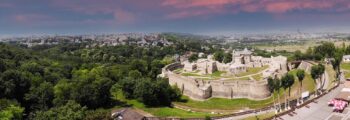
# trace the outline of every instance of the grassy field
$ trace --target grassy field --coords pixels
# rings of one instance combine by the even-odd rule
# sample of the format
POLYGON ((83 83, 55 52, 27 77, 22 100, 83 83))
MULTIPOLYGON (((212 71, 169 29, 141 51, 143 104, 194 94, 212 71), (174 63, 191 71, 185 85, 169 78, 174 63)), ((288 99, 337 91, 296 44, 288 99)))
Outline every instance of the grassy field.
POLYGON ((344 70, 349 70, 350 72, 350 63, 341 63, 340 68, 344 70))
POLYGON ((255 116, 251 116, 243 119, 241 120, 262 120, 273 117, 275 115, 274 112, 270 112, 270 113, 263 114, 255 116))
POLYGON ((255 80, 261 80, 263 76, 262 74, 259 74, 252 76, 255 80))
MULTIPOLYGON (((278 93, 276 92, 275 91, 274 96, 264 100, 252 100, 245 98, 232 99, 216 98, 211 98, 205 101, 197 101, 187 98, 189 97, 183 96, 182 99, 187 102, 173 102, 176 104, 189 107, 196 109, 218 110, 239 110, 249 108, 249 109, 253 109, 262 108, 273 104, 273 100, 277 101, 277 99, 278 93)), ((284 91, 282 88, 279 93, 282 99, 282 96, 284 91)))
POLYGON ((263 67, 249 68, 248 67, 247 72, 242 73, 235 75, 238 77, 246 76, 249 75, 258 73, 262 71, 263 70, 267 69, 269 66, 263 66, 263 67))
MULTIPOLYGON (((131 100, 127 99, 123 96, 122 92, 119 91, 118 93, 115 93, 116 99, 122 102, 125 102, 128 106, 132 106, 134 108, 142 110, 155 116, 162 117, 172 117, 191 118, 203 118, 206 116, 215 116, 212 114, 199 112, 195 112, 187 111, 175 108, 167 107, 147 107, 142 103, 136 100, 131 100)), ((120 107, 121 106, 117 106, 116 108, 120 107)))
POLYGON ((241 78, 232 78, 226 80, 252 80, 248 77, 245 77, 241 78))
POLYGON ((344 75, 346 79, 349 78, 350 78, 350 63, 341 63, 340 67, 343 71, 344 69, 344 75))
MULTIPOLYGON (((291 44, 278 45, 264 44, 255 45, 254 47, 259 49, 274 50, 285 50, 291 52, 295 52, 293 51, 299 50, 303 52, 305 52, 309 47, 313 47, 322 44, 319 42, 311 41, 311 40, 309 41, 305 41, 304 43, 294 44, 291 43, 291 44)), ((350 42, 348 41, 335 41, 334 43, 336 47, 341 47, 343 43, 347 46, 348 45, 350 45, 350 42)))

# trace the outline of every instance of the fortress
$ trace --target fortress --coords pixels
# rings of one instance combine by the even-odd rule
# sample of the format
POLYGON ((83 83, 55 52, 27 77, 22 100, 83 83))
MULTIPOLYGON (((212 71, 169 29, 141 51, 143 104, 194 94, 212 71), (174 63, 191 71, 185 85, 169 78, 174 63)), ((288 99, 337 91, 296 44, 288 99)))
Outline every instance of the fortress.
MULTIPOLYGON (((212 59, 210 54, 207 59, 200 59, 192 63, 185 61, 181 63, 175 63, 165 66, 162 70, 162 76, 169 78, 169 85, 175 85, 180 88, 181 92, 192 99, 199 100, 205 100, 212 97, 219 98, 226 98, 230 99, 239 98, 246 98, 255 100, 259 100, 269 98, 271 94, 268 89, 267 82, 267 77, 277 77, 287 73, 287 58, 282 56, 266 58, 259 56, 253 56, 251 51, 245 49, 242 51, 232 51, 232 62, 225 64, 226 63, 221 63, 212 59), (210 75, 218 71, 224 72, 226 76, 234 76, 235 79, 230 79, 226 77, 220 77, 213 80, 209 80, 202 78, 191 76, 186 76, 178 73, 177 70, 180 70, 186 72, 193 72, 197 73, 201 75, 210 75), (262 74, 261 80, 239 80, 244 78, 242 77, 235 77, 236 75, 247 72, 248 69, 253 68, 260 68, 264 66, 269 66, 263 70, 256 74, 262 74)), ((250 78, 252 77, 248 75, 250 78)))

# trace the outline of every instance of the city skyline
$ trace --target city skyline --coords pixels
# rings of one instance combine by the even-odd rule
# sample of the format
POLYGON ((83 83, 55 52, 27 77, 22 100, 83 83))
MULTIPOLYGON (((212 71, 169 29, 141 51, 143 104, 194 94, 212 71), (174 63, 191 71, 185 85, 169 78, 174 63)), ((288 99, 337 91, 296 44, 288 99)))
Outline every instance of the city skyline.
POLYGON ((148 0, 146 1, 134 0, 33 0, 29 1, 17 0, 2 0, 0 3, 0 25, 0 35, 37 34, 77 34, 100 33, 129 32, 177 32, 207 34, 238 33, 257 33, 302 31, 309 32, 349 32, 350 8, 350 1, 344 0, 300 0, 296 1, 292 0, 148 0))

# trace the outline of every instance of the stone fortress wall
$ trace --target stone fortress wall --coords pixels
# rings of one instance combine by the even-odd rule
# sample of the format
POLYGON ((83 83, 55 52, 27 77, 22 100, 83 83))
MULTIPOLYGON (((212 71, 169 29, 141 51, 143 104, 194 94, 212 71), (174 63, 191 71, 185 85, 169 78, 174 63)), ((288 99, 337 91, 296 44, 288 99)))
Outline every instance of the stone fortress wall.
POLYGON ((265 80, 258 81, 252 80, 202 80, 184 76, 174 73, 173 70, 185 67, 179 63, 175 63, 168 65, 162 69, 162 75, 169 78, 169 85, 177 85, 180 89, 184 95, 188 96, 192 99, 199 100, 204 100, 212 97, 233 99, 236 98, 247 98, 257 100, 265 99, 269 98, 271 94, 268 90, 267 81, 265 80))

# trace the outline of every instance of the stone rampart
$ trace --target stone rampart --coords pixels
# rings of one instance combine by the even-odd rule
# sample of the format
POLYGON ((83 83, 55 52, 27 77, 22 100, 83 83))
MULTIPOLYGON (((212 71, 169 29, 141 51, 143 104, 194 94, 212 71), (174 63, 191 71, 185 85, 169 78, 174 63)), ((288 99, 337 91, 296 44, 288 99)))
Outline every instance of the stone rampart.
POLYGON ((247 98, 257 100, 266 99, 271 95, 268 89, 266 80, 257 81, 253 80, 205 80, 197 79, 180 75, 173 72, 176 69, 184 66, 179 63, 173 63, 163 68, 162 73, 164 76, 169 78, 169 85, 177 85, 180 89, 184 95, 188 96, 193 99, 198 100, 204 100, 212 97, 219 98, 226 98, 230 99, 239 98, 247 98))

